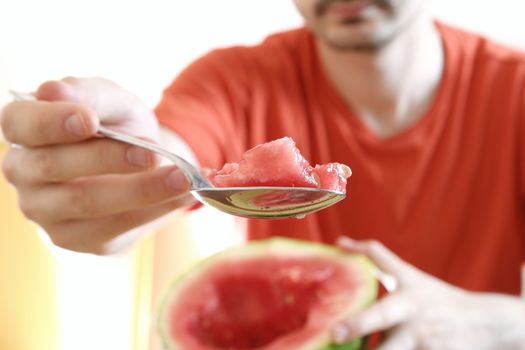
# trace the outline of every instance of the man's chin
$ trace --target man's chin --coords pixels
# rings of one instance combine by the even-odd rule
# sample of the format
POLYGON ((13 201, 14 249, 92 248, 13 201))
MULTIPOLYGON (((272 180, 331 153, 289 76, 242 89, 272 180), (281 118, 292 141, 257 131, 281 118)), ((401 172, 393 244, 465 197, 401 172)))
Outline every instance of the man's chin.
POLYGON ((320 39, 324 41, 329 46, 335 49, 339 50, 376 51, 382 48, 390 42, 390 36, 386 35, 381 35, 380 31, 376 28, 364 27, 364 24, 355 24, 353 28, 340 28, 322 33, 320 33, 320 39), (361 28, 357 28, 357 26, 362 26, 361 28))

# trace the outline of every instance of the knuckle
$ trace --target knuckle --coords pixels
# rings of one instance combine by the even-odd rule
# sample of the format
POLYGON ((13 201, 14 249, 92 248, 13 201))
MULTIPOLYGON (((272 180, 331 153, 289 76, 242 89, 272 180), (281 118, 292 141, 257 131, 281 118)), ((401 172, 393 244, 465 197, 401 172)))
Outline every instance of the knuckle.
POLYGON ((162 186, 159 186, 159 183, 152 183, 152 179, 150 176, 146 176, 142 181, 141 185, 135 187, 135 192, 134 194, 137 202, 152 203, 161 200, 164 196, 168 194, 169 192, 163 190, 162 186))
POLYGON ((367 333, 372 329, 380 327, 383 328, 388 324, 388 316, 385 311, 377 308, 374 312, 370 312, 362 316, 359 323, 354 326, 361 332, 360 334, 364 332, 367 333))
POLYGON ((17 165, 16 167, 17 162, 13 161, 13 157, 11 156, 12 152, 8 152, 5 157, 2 163, 2 174, 3 172, 5 178, 9 183, 13 184, 16 182, 17 176, 17 165))
POLYGON ((125 160, 125 145, 121 143, 113 142, 110 140, 98 140, 95 147, 96 159, 104 169, 108 169, 110 171, 118 171, 117 167, 121 164, 127 165, 127 162, 125 160))
POLYGON ((63 78, 62 77, 61 81, 72 85, 77 84, 80 80, 79 78, 72 76, 67 76, 63 78))
POLYGON ((368 243, 371 248, 377 250, 382 249, 383 246, 382 243, 377 240, 370 240, 368 243))
POLYGON ((51 180, 56 178, 56 168, 54 163, 50 152, 45 150, 34 150, 33 153, 32 161, 36 175, 39 178, 47 180, 51 180))
POLYGON ((439 339, 440 339, 439 335, 435 334, 432 330, 424 329, 420 326, 414 325, 412 329, 413 336, 416 342, 421 349, 445 349, 444 344, 440 344, 439 339))
POLYGON ((361 318, 360 320, 356 320, 352 322, 349 322, 346 324, 347 332, 354 335, 362 335, 362 334, 367 332, 367 328, 363 320, 361 318))
POLYGON ((52 243, 56 246, 60 248, 71 250, 72 250, 69 240, 66 239, 65 240, 63 235, 49 234, 48 235, 52 243))
POLYGON ((20 196, 18 201, 18 205, 20 210, 25 217, 31 220, 35 220, 38 216, 39 211, 37 206, 35 205, 35 201, 29 200, 23 196, 20 196))
POLYGON ((383 308, 379 310, 378 315, 378 320, 380 324, 387 325, 392 325, 397 319, 397 311, 391 308, 383 308))
POLYGON ((436 335, 432 334, 432 331, 427 328, 429 327, 424 327, 420 325, 411 323, 410 325, 414 338, 418 340, 417 341, 420 346, 424 346, 426 347, 430 345, 429 339, 431 338, 428 338, 436 335))
POLYGON ((56 246, 60 248, 71 250, 75 250, 74 247, 74 241, 73 243, 71 232, 66 232, 58 228, 44 228, 52 243, 56 246))
MULTIPOLYGON (((39 139, 47 141, 57 136, 57 124, 58 118, 54 115, 50 118, 39 115, 33 118, 31 127, 28 129, 27 133, 36 138, 37 141, 39 139)), ((34 140, 28 140, 27 144, 31 146, 37 145, 34 140)), ((52 112, 52 107, 45 111, 47 112, 52 112)))
POLYGON ((86 142, 87 146, 86 151, 87 157, 94 165, 101 173, 115 173, 128 172, 129 168, 126 159, 125 151, 127 146, 122 143, 105 139, 94 139, 86 142))
POLYGON ((168 211, 178 209, 192 205, 194 205, 198 203, 194 196, 189 193, 186 193, 178 196, 173 200, 170 201, 165 204, 165 209, 168 211))
POLYGON ((95 216, 97 212, 94 204, 94 200, 92 192, 89 187, 87 181, 78 180, 69 186, 67 192, 67 196, 65 205, 69 206, 70 208, 74 208, 74 211, 77 216, 84 218, 91 218, 95 216))
POLYGON ((136 223, 139 222, 139 216, 137 215, 132 211, 126 211, 121 213, 117 214, 116 218, 117 222, 119 222, 125 224, 124 226, 131 226, 129 227, 135 226, 136 223))
POLYGON ((146 203, 150 203, 153 199, 155 197, 153 192, 156 192, 154 191, 150 191, 151 188, 146 183, 142 183, 144 184, 135 187, 133 191, 133 193, 134 201, 146 203))
POLYGON ((11 117, 14 113, 13 109, 16 105, 16 102, 13 102, 6 105, 2 110, 0 117, 0 124, 4 137, 9 141, 14 142, 16 138, 16 126, 14 122, 15 118, 11 117))
POLYGON ((365 240, 361 242, 363 250, 364 250, 366 254, 373 256, 375 256, 383 251, 383 246, 379 241, 375 240, 365 240))
POLYGON ((115 227, 114 226, 114 231, 123 232, 133 228, 135 228, 141 225, 146 221, 148 217, 152 217, 148 213, 132 210, 128 210, 115 215, 113 223, 115 227))
POLYGON ((81 236, 84 236, 86 227, 90 223, 83 224, 79 226, 72 227, 70 223, 60 222, 61 223, 56 223, 43 228, 54 246, 64 249, 77 252, 92 252, 85 246, 91 243, 89 239, 85 239, 81 236))

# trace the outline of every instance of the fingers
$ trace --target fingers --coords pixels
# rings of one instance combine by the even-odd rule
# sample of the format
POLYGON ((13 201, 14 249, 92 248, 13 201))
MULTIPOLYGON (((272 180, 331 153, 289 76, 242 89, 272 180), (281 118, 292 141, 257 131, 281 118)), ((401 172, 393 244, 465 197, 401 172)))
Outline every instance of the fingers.
POLYGON ((80 252, 87 252, 102 255, 110 254, 121 250, 125 247, 131 245, 142 232, 130 230, 152 221, 172 211, 190 205, 196 201, 188 192, 178 197, 162 203, 106 217, 89 220, 77 220, 66 222, 62 222, 43 226, 50 236, 54 244, 60 247, 80 252), (125 232, 126 234, 120 235, 125 232))
POLYGON ((0 120, 3 133, 5 137, 9 142, 28 147, 32 147, 77 142, 92 137, 96 132, 99 122, 93 111, 83 106, 67 102, 59 102, 51 103, 40 101, 16 101, 4 106, 0 120))
POLYGON ((116 141, 101 138, 89 140, 85 142, 66 145, 61 145, 33 148, 25 148, 13 149, 6 154, 3 165, 3 169, 7 179, 14 184, 32 184, 54 182, 70 180, 79 177, 84 177, 105 174, 125 174, 150 169, 158 165, 160 159, 148 151, 116 141))
POLYGON ((8 142, 22 146, 10 149, 5 156, 2 168, 6 178, 17 188, 21 209, 27 217, 44 227, 52 239, 58 241, 60 245, 78 246, 81 250, 89 246, 95 247, 109 236, 116 237, 126 230, 148 221, 182 204, 182 197, 187 202, 189 197, 187 180, 173 168, 153 170, 160 161, 154 155, 132 146, 105 139, 94 138, 102 120, 112 128, 135 136, 156 140, 158 131, 158 124, 152 111, 135 96, 104 79, 83 79, 67 78, 61 81, 52 81, 42 84, 34 95, 37 99, 29 101, 15 101, 3 108, 0 120, 3 133, 8 142), (68 231, 70 229, 86 232, 96 230, 85 237, 68 231), (99 227, 91 227, 90 222, 99 223, 99 227), (95 237, 93 243, 89 243, 90 235, 95 237))
POLYGON ((340 248, 347 251, 364 254, 372 260, 381 271, 391 274, 401 281, 407 281, 407 275, 414 275, 418 270, 405 262, 384 246, 384 245, 377 241, 356 241, 344 236, 338 239, 337 243, 340 248))
POLYGON ((333 337, 336 342, 341 343, 379 331, 387 330, 400 324, 407 321, 414 314, 414 305, 408 297, 408 294, 401 293, 397 294, 392 294, 382 299, 368 308, 354 315, 335 326, 333 330, 333 337))
POLYGON ((56 222, 103 217, 135 210, 177 197, 188 192, 189 184, 184 175, 177 169, 172 167, 128 175, 111 175, 80 179, 66 183, 52 184, 34 188, 29 187, 20 192, 20 207, 26 216, 38 222, 56 222))

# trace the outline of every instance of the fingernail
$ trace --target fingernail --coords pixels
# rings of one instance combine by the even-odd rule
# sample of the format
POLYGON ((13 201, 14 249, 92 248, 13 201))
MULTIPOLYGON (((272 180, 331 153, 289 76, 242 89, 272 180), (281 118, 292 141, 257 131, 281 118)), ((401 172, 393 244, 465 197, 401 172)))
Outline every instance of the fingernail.
POLYGON ((128 162, 135 166, 142 167, 146 168, 147 167, 151 166, 153 161, 152 156, 149 151, 136 147, 132 147, 127 150, 126 155, 128 162))
POLYGON ((82 117, 80 114, 75 114, 66 119, 65 123, 65 127, 67 131, 76 136, 80 137, 87 136, 89 131, 87 126, 82 117))
POLYGON ((183 173, 179 170, 178 169, 173 171, 167 176, 166 181, 169 187, 174 190, 180 192, 189 190, 190 185, 187 179, 183 173))
POLYGON ((346 327, 343 325, 338 325, 333 328, 332 333, 333 341, 338 344, 345 343, 348 339, 349 334, 346 327))

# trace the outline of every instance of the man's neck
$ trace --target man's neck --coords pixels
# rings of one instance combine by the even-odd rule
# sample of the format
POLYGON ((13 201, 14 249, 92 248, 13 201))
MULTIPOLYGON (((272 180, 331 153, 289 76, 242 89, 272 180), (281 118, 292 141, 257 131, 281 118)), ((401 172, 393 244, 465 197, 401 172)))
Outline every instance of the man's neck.
POLYGON ((318 43, 321 60, 328 78, 347 104, 352 108, 369 129, 381 138, 395 135, 419 120, 430 107, 440 81, 444 65, 444 51, 439 33, 433 22, 428 18, 421 18, 411 24, 393 40, 377 51, 337 50, 320 41, 318 43))

